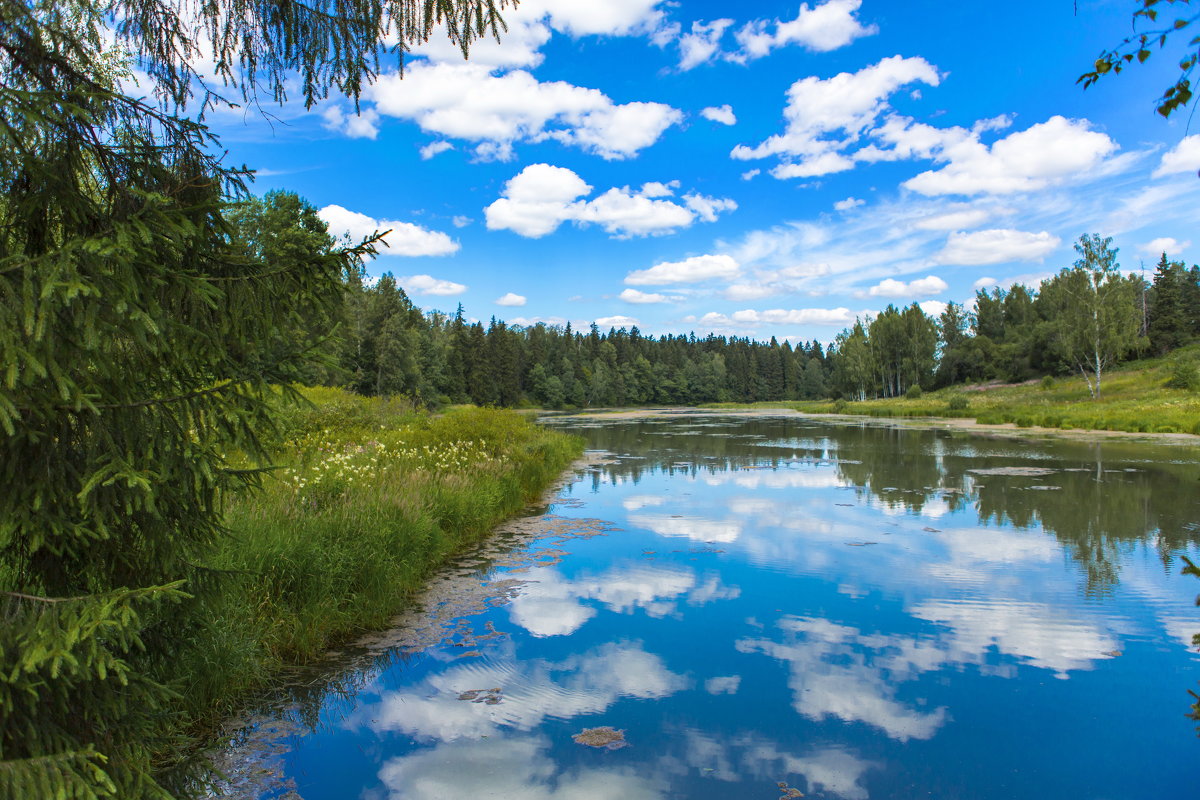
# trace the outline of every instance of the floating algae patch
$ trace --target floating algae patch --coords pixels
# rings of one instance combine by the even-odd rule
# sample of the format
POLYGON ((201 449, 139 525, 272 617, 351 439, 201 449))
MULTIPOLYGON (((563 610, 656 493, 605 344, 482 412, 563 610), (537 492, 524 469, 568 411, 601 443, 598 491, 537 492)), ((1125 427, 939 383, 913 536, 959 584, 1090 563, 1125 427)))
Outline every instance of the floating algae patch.
POLYGON ((608 726, 585 729, 572 737, 576 743, 590 747, 614 750, 629 746, 623 730, 618 730, 608 726))
POLYGON ((1053 474, 1059 470, 1046 468, 1030 467, 994 467, 990 468, 978 468, 968 469, 967 472, 978 475, 1001 476, 1034 477, 1041 477, 1053 474))

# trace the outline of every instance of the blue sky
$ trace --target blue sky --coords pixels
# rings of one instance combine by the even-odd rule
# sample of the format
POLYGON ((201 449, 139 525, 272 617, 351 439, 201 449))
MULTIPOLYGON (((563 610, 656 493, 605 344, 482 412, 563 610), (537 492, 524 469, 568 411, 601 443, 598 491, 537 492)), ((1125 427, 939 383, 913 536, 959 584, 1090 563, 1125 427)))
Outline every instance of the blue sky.
POLYGON ((254 114, 224 112, 213 120, 232 161, 260 170, 255 190, 293 189, 321 209, 332 230, 359 235, 391 227, 390 247, 367 268, 373 276, 391 271, 420 306, 452 311, 460 301, 472 319, 639 326, 644 333, 697 332, 829 341, 858 315, 917 300, 933 314, 947 301, 964 302, 981 286, 1036 281, 1075 260, 1071 243, 1087 231, 1113 236, 1125 269, 1151 268, 1162 248, 1189 263, 1200 261, 1200 121, 1188 128, 1187 109, 1166 122, 1153 113, 1154 100, 1174 78, 1178 50, 1169 48, 1143 65, 1083 92, 1074 79, 1130 30, 1131 0, 1068 0, 946 4, 929 0, 818 0, 737 5, 712 2, 528 0, 509 14, 505 41, 479 46, 468 61, 438 41, 410 60, 402 81, 390 66, 367 92, 358 115, 344 99, 331 99, 310 111, 288 104, 270 124, 254 114))

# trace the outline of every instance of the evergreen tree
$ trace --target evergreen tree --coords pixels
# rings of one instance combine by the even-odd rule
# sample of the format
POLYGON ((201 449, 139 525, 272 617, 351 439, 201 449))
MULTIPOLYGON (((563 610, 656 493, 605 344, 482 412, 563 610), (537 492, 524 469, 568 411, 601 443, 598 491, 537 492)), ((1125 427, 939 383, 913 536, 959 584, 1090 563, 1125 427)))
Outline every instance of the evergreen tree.
POLYGON ((1186 285, 1190 277, 1182 263, 1169 261, 1164 251, 1153 275, 1150 309, 1149 336, 1151 348, 1160 355, 1176 348, 1187 342, 1191 335, 1184 305, 1186 285))

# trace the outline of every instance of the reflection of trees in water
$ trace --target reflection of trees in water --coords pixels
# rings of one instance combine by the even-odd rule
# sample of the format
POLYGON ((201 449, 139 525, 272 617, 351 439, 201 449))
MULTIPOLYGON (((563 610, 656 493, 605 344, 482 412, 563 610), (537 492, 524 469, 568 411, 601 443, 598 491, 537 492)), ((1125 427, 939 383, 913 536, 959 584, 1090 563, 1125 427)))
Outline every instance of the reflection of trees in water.
POLYGON ((1200 500, 1194 449, 1117 441, 1087 442, 993 438, 942 430, 925 430, 866 424, 827 424, 801 418, 636 420, 604 423, 572 430, 588 438, 590 447, 634 457, 603 467, 608 478, 638 481, 645 475, 662 472, 711 473, 751 466, 782 466, 799 462, 832 462, 844 480, 890 507, 920 513, 935 503, 948 512, 973 503, 981 521, 1027 529, 1039 526, 1061 541, 1083 570, 1087 594, 1106 594, 1118 583, 1121 564, 1138 544, 1151 539, 1166 569, 1171 568, 1181 551, 1200 542, 1200 500), (971 472, 999 467, 1035 467, 1054 470, 1046 475, 1000 475, 971 472))

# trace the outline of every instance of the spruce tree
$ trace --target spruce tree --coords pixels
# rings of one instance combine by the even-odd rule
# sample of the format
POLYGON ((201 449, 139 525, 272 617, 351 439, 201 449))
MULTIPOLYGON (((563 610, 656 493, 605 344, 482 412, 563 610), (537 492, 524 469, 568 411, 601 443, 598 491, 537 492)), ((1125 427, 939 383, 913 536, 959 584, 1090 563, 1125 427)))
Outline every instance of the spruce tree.
POLYGON ((369 244, 298 260, 247 249, 224 214, 225 200, 243 190, 243 175, 213 158, 218 149, 202 123, 180 114, 192 94, 199 109, 219 104, 215 89, 250 97, 260 85, 278 101, 295 73, 310 106, 333 86, 356 97, 375 70, 385 33, 398 32, 401 52, 441 22, 459 45, 498 28, 500 0, 275 3, 256 0, 181 4, 31 0, 0 5, 0 469, 0 798, 165 798, 203 793, 202 763, 178 757, 177 687, 171 683, 174 648, 196 621, 187 612, 217 579, 202 565, 221 528, 221 496, 256 483, 258 471, 233 468, 226 458, 235 451, 262 457, 258 435, 271 427, 274 390, 304 376, 311 357, 306 339, 283 336, 337 312, 345 273, 369 248, 369 244), (123 47, 151 79, 157 102, 123 95, 119 80, 128 72, 123 47), (194 70, 201 41, 210 42, 224 87, 204 86, 194 70))

